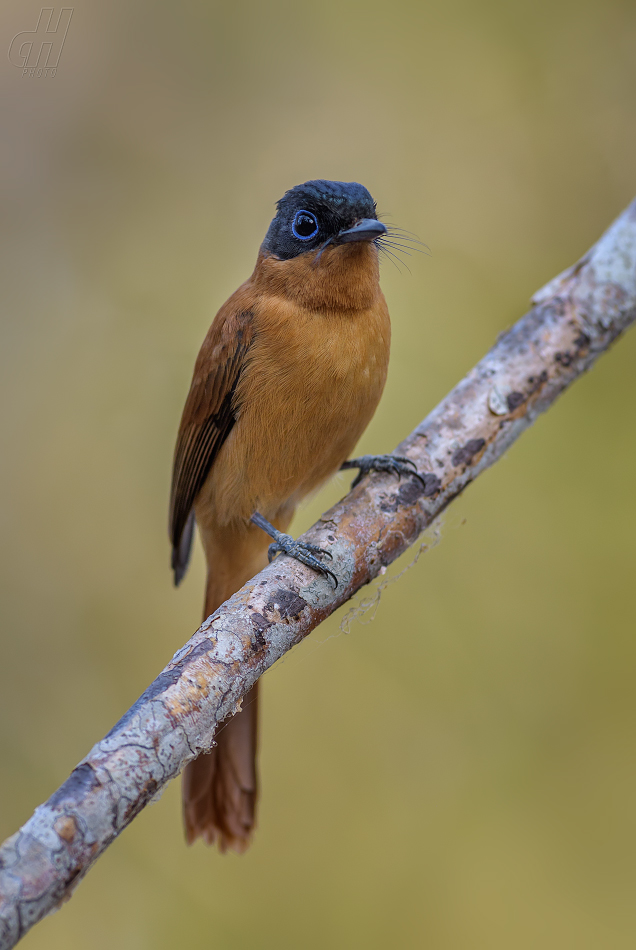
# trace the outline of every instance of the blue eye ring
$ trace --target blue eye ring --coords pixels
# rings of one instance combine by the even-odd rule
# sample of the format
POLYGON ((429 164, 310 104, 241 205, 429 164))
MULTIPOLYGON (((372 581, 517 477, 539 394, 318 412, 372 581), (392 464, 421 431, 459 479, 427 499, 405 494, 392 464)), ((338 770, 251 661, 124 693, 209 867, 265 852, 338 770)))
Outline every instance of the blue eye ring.
POLYGON ((302 241, 307 241, 312 239, 318 234, 319 228, 318 222, 316 217, 313 213, 303 209, 299 209, 294 216, 292 224, 292 232, 296 238, 302 241), (314 229, 310 233, 304 234, 299 232, 298 228, 302 225, 304 231, 312 221, 314 225, 314 229), (301 221, 304 217, 305 221, 301 221))

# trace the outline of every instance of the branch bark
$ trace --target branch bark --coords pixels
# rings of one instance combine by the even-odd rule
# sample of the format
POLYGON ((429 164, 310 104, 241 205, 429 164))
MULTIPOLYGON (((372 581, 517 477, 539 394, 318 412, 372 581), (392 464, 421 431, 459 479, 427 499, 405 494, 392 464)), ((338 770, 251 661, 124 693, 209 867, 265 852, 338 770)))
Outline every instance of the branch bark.
POLYGON ((49 800, 0 849, 0 950, 12 948, 33 924, 60 905, 103 851, 170 779, 174 778, 193 757, 211 748, 216 727, 240 708, 241 698, 261 674, 412 544, 441 511, 482 471, 495 462, 536 418, 636 319, 636 199, 579 262, 534 295, 532 309, 497 341, 493 348, 395 451, 412 459, 425 476, 425 487, 412 478, 396 482, 392 476, 373 474, 319 520, 303 538, 330 549, 339 585, 334 591, 328 581, 292 559, 278 558, 211 615, 104 739, 98 742, 49 800))

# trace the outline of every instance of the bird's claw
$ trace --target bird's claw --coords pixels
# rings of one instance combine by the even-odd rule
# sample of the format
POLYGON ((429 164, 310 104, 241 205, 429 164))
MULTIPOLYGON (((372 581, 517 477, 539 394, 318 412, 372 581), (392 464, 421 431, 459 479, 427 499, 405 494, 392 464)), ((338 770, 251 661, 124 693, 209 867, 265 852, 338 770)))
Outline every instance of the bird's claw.
POLYGON ((416 477, 426 489, 426 481, 419 473, 414 461, 406 457, 391 455, 367 455, 344 463, 343 468, 358 468, 359 472, 350 487, 354 488, 369 471, 388 472, 394 474, 400 479, 402 475, 416 477))
POLYGON ((269 545, 268 552, 268 558, 270 563, 278 553, 285 554, 297 560, 333 581, 334 589, 338 587, 338 581, 336 575, 324 566, 318 558, 325 556, 332 560, 333 558, 330 552, 310 543, 295 540, 289 535, 281 533, 277 536, 276 540, 269 545))

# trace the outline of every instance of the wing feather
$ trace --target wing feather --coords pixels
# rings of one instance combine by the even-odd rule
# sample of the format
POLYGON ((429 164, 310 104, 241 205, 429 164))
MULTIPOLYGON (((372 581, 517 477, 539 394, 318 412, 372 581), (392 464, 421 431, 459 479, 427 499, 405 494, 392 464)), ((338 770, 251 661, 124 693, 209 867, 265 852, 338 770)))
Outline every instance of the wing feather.
POLYGON ((204 342, 196 362, 192 383, 183 412, 175 449, 170 507, 170 537, 172 544, 172 565, 176 586, 180 583, 186 571, 190 556, 193 533, 193 504, 205 481, 220 449, 236 421, 237 407, 234 402, 234 395, 247 352, 253 338, 253 315, 250 310, 228 311, 224 306, 217 316, 204 342))

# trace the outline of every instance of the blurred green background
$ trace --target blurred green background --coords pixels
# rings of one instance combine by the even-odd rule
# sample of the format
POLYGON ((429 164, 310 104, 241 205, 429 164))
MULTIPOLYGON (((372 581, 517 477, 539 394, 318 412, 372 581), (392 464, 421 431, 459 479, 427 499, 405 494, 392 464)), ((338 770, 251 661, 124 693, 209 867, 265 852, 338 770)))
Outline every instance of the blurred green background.
MULTIPOLYGON (((391 450, 524 311, 533 292, 584 253, 636 193, 636 5, 615 0, 294 3, 79 2, 55 78, 27 78, 4 57, 1 88, 3 140, 1 438, 0 838, 14 832, 143 690, 199 623, 204 584, 200 549, 182 589, 171 588, 166 512, 173 441, 198 347, 217 308, 251 271, 260 242, 282 191, 311 177, 358 180, 369 188, 390 221, 416 232, 433 254, 409 260, 410 274, 384 264, 382 280, 395 327, 390 376, 383 401, 360 450, 391 450)), ((178 781, 102 857, 62 912, 40 923, 23 942, 31 950, 314 948, 633 948, 636 942, 636 711, 635 476, 636 338, 626 337, 447 512, 441 543, 384 592, 374 620, 341 632, 342 610, 265 677, 262 711, 260 827, 252 849, 241 858, 183 844, 178 781)), ((16 32, 35 29, 40 6, 7 0, 0 14, 5 48, 16 32)), ((293 527, 299 532, 347 490, 344 477, 307 505, 293 527)))

